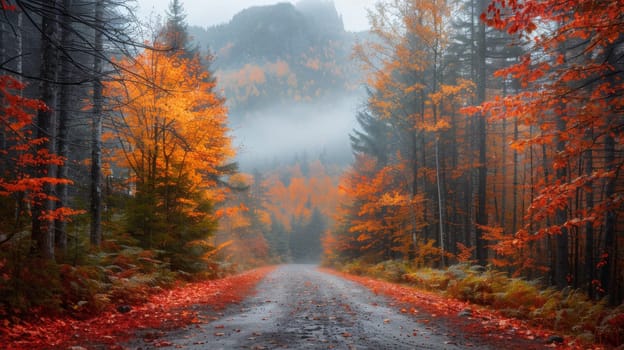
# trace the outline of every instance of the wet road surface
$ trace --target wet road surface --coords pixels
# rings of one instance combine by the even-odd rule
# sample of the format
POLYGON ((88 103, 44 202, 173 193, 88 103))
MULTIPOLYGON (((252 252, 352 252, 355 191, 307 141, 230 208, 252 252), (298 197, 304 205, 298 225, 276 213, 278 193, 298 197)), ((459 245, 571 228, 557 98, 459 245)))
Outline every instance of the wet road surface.
MULTIPOLYGON (((386 298, 376 295, 361 285, 317 270, 313 265, 285 265, 278 268, 267 276, 257 287, 257 293, 240 304, 227 309, 213 322, 186 329, 164 334, 165 344, 171 348, 198 349, 430 349, 488 349, 487 344, 476 344, 472 341, 456 335, 439 325, 427 325, 419 322, 414 316, 401 313, 399 309, 389 306, 386 298)), ((130 348, 149 349, 155 347, 154 343, 138 340, 130 348)))

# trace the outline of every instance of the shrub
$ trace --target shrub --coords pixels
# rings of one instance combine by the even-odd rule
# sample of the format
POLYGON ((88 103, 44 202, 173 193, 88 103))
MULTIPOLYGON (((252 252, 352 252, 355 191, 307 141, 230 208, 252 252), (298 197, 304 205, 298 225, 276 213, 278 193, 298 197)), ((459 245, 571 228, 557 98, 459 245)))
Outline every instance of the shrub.
POLYGON ((531 312, 545 303, 545 300, 541 294, 537 282, 532 282, 516 278, 511 278, 504 286, 503 290, 495 294, 495 298, 492 306, 497 309, 503 310, 504 314, 514 317, 522 318, 526 318, 530 316, 531 312))
POLYGON ((8 259, 3 261, 0 271, 0 277, 3 281, 0 284, 0 301, 4 304, 3 311, 3 317, 16 316, 20 317, 29 314, 31 309, 36 309, 49 314, 55 314, 62 311, 62 287, 60 283, 59 273, 59 268, 57 265, 42 259, 31 259, 27 261, 20 259, 8 259))
POLYGON ((103 270, 95 266, 82 266, 74 267, 66 264, 60 266, 60 280, 63 288, 61 297, 64 309, 76 317, 80 317, 102 311, 107 305, 108 299, 103 292, 107 285, 103 282, 104 278, 103 270))
POLYGON ((362 260, 354 260, 354 261, 346 263, 342 269, 344 272, 356 275, 364 275, 366 271, 365 265, 360 261, 362 260))
POLYGON ((116 305, 131 304, 138 304, 146 302, 150 293, 149 289, 151 284, 155 284, 156 279, 152 275, 136 274, 128 278, 112 278, 112 285, 110 291, 108 292, 109 300, 116 305))
POLYGON ((365 273, 374 277, 386 280, 393 282, 400 282, 404 281, 404 277, 408 272, 408 265, 405 261, 399 260, 389 260, 376 264, 365 269, 365 273))
POLYGON ((406 274, 403 277, 404 281, 416 286, 427 290, 438 291, 443 291, 447 289, 452 280, 451 275, 444 273, 444 271, 428 268, 423 268, 414 272, 406 274))
POLYGON ((600 342, 616 346, 620 345, 624 343, 624 303, 607 314, 601 321, 596 330, 597 337, 600 342))

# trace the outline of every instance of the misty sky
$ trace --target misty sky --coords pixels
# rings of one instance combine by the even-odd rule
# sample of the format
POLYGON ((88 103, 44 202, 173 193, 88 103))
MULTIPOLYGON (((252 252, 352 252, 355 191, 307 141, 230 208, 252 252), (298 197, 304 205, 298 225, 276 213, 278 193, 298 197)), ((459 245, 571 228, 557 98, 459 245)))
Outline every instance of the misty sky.
MULTIPOLYGON (((235 14, 244 9, 252 6, 267 5, 287 1, 273 0, 182 0, 185 9, 187 14, 187 20, 189 24, 203 27, 228 22, 235 14)), ((368 29, 368 22, 366 9, 372 8, 377 0, 334 0, 338 12, 342 15, 346 30, 351 31, 359 31, 368 29)), ((137 0, 139 8, 138 15, 141 18, 147 18, 151 15, 163 15, 168 6, 170 0, 137 0)), ((296 3, 298 0, 293 0, 292 3, 296 3)))
POLYGON ((291 159, 294 154, 300 155, 304 152, 314 157, 324 150, 329 151, 335 156, 343 157, 351 154, 350 141, 348 136, 356 126, 355 116, 362 99, 358 94, 348 96, 339 96, 331 103, 321 103, 313 106, 305 104, 300 105, 282 106, 260 110, 251 116, 242 124, 231 125, 234 135, 234 142, 238 150, 238 159, 243 170, 248 170, 256 166, 258 162, 262 163, 276 159, 291 159))

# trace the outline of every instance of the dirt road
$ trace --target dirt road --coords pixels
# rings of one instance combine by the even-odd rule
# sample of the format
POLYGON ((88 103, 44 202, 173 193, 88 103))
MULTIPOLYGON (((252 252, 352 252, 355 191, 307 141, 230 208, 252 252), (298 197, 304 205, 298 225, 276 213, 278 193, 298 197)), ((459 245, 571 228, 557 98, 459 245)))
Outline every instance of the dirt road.
MULTIPOLYGON (((467 338, 442 325, 424 324, 412 315, 401 313, 399 308, 389 306, 386 299, 353 282, 317 270, 313 265, 287 265, 278 268, 259 284, 256 295, 247 299, 244 303, 228 308, 217 320, 181 331, 164 334, 158 344, 187 349, 462 349, 466 348, 481 349, 495 348, 480 340, 467 338)), ((156 346, 154 340, 147 342, 141 340, 133 344, 132 348, 150 349, 156 346)))

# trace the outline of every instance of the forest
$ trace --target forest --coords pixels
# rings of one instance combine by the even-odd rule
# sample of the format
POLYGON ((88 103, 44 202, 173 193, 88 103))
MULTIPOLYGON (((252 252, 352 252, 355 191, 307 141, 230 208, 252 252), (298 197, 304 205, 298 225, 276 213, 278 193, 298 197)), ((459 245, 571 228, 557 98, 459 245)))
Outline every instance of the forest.
MULTIPOLYGON (((291 263, 319 263, 326 268, 413 285, 534 321, 592 342, 618 346, 624 338, 624 65, 624 1, 486 0, 380 0, 369 12, 369 32, 347 32, 332 2, 311 0, 244 9, 228 23, 210 28, 188 27, 183 1, 171 0, 163 16, 148 23, 139 20, 131 3, 115 0, 0 0, 0 331, 43 317, 86 319, 115 307, 145 303, 152 294, 185 283, 219 279, 261 266, 291 263), (304 125, 300 110, 308 109, 311 120, 325 120, 318 130, 333 128, 322 114, 359 99, 352 109, 353 128, 343 135, 351 150, 320 144, 325 136, 307 131, 319 144, 305 150, 295 143, 277 146, 297 153, 270 159, 246 159, 236 138, 237 128, 269 122, 266 130, 280 130, 280 124, 304 125)), ((261 149, 261 137, 252 144, 261 149)))

